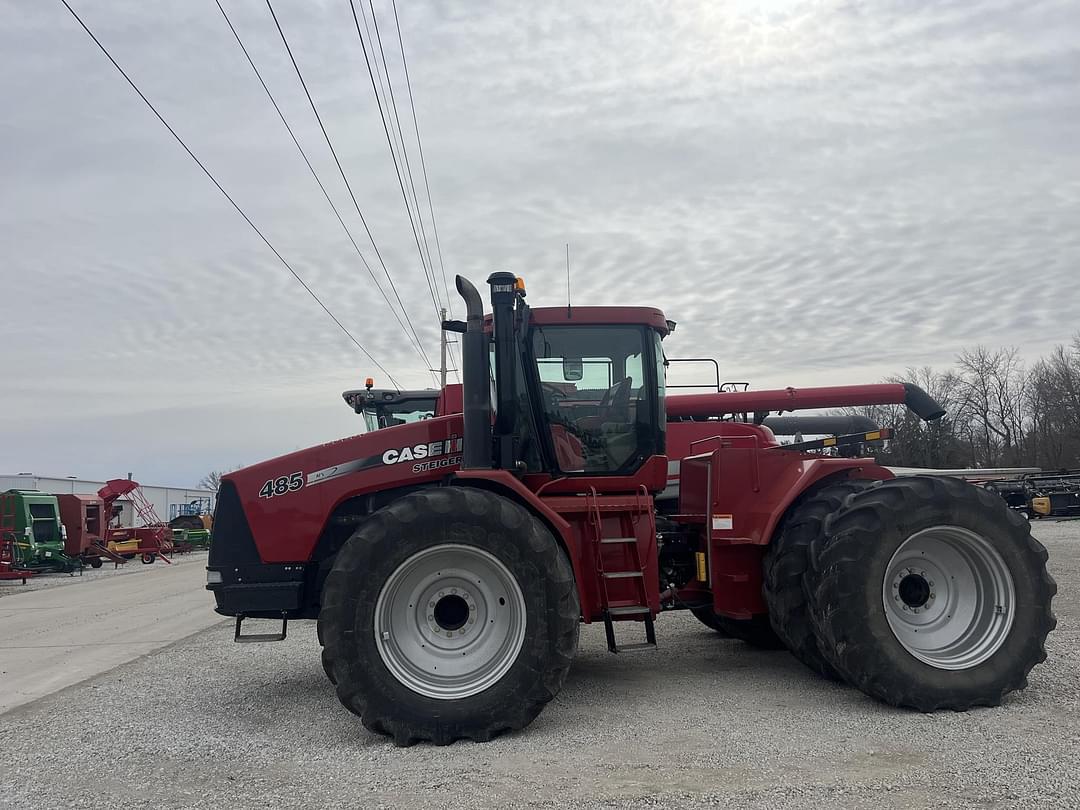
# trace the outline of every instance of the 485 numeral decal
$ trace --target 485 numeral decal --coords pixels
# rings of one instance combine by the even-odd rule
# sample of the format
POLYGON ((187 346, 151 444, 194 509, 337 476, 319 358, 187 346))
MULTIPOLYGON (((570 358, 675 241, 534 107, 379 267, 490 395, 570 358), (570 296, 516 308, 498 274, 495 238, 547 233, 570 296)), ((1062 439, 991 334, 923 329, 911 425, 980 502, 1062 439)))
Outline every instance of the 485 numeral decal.
POLYGON ((291 474, 268 480, 262 487, 259 492, 259 498, 269 498, 284 495, 301 489, 304 485, 304 477, 302 472, 295 472, 291 474))

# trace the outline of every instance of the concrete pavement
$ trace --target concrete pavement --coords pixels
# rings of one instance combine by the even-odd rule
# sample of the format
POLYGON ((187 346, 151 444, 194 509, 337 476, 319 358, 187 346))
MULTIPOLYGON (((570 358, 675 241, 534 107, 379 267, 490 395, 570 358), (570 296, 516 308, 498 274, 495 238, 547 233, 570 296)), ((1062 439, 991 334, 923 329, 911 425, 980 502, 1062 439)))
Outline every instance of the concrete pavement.
POLYGON ((0 714, 133 660, 224 620, 212 611, 212 597, 205 589, 205 553, 175 558, 172 566, 158 562, 151 566, 141 566, 137 560, 130 564, 140 568, 95 581, 89 572, 86 577, 57 581, 55 586, 19 593, 9 593, 0 602, 0 714))

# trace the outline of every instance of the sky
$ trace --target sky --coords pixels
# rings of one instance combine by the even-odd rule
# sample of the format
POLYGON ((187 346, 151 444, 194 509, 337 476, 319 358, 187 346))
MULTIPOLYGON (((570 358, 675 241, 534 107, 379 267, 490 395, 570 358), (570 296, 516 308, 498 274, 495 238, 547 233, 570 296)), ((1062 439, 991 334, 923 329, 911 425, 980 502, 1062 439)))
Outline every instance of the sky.
MULTIPOLYGON (((570 243, 574 303, 658 306, 680 326, 665 346, 669 356, 717 357, 725 379, 750 380, 755 388, 871 382, 908 366, 947 366, 963 347, 1010 345, 1031 361, 1080 327, 1080 5, 1063 0, 967 2, 505 2, 401 0, 399 12, 446 277, 461 273, 479 285, 495 269, 524 276, 533 307, 565 302, 565 244, 570 243)), ((229 469, 360 431, 360 419, 341 402, 340 391, 385 375, 335 326, 146 108, 59 1, 0 0, 0 367, 0 471, 102 478, 132 473, 146 483, 190 486, 210 470, 229 469)), ((288 262, 362 344, 404 387, 432 382, 282 126, 213 0, 69 0, 91 29, 288 262)), ((437 320, 347 0, 279 0, 273 4, 383 259, 430 359, 438 356, 437 320)), ((374 273, 387 284, 263 1, 221 0, 374 273)), ((403 127, 412 128, 390 0, 373 0, 403 127)), ((406 139, 416 184, 423 186, 414 137, 406 139)), ((425 220, 439 288, 443 280, 429 220, 425 220)))

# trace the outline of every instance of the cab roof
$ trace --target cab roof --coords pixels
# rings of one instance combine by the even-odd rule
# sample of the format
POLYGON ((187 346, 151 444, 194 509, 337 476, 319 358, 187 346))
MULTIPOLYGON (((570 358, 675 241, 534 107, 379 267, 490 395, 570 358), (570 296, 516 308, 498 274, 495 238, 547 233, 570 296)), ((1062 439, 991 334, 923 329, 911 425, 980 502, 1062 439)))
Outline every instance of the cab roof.
MULTIPOLYGON (((653 329, 666 336, 671 330, 673 324, 667 320, 663 312, 657 308, 647 307, 577 306, 569 306, 530 308, 531 323, 542 326, 567 325, 644 325, 653 329)), ((491 314, 486 314, 484 323, 490 328, 491 314)))

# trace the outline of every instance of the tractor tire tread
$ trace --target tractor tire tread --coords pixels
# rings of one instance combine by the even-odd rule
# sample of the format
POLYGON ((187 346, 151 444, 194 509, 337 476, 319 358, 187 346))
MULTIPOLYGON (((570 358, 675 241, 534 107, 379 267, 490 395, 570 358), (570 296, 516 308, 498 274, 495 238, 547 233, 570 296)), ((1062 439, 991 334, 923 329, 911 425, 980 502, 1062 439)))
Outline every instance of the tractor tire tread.
POLYGON ((843 505, 850 496, 870 486, 872 482, 866 479, 848 479, 829 483, 810 493, 791 511, 765 556, 763 567, 763 594, 769 609, 769 617, 776 635, 796 658, 818 674, 830 680, 839 680, 841 676, 820 652, 803 581, 809 562, 809 549, 814 540, 821 537, 828 517, 843 505))
POLYGON ((342 548, 325 583, 319 621, 323 643, 323 666, 341 701, 371 731, 390 736, 398 747, 425 741, 444 746, 462 738, 485 742, 497 735, 526 727, 561 689, 577 649, 580 614, 576 584, 570 562, 551 532, 520 504, 497 494, 469 487, 447 486, 414 492, 388 504, 369 518, 342 548), (556 616, 545 624, 556 632, 548 639, 546 629, 535 636, 533 653, 541 662, 540 669, 519 684, 514 700, 506 701, 486 717, 457 723, 430 717, 426 722, 404 722, 396 718, 395 707, 369 697, 355 676, 357 667, 384 667, 376 653, 374 660, 360 661, 357 643, 344 643, 352 636, 357 602, 353 585, 368 576, 370 551, 390 538, 409 536, 409 529, 422 515, 433 512, 447 519, 456 516, 496 520, 502 532, 523 539, 542 572, 550 612, 556 616))
POLYGON ((850 498, 826 520, 825 536, 810 544, 809 564, 804 579, 812 620, 822 655, 847 682, 888 704, 928 713, 944 709, 964 711, 975 706, 999 706, 1009 692, 1026 688, 1031 669, 1046 659, 1045 638, 1057 625, 1050 603, 1058 587, 1045 568, 1049 553, 1030 533, 1030 524, 991 492, 952 478, 922 476, 899 478, 877 483, 850 498), (963 689, 931 688, 883 664, 880 642, 866 631, 867 616, 858 599, 864 592, 868 560, 883 533, 919 530, 918 515, 928 509, 941 520, 962 520, 961 514, 982 511, 1002 525, 1029 568, 1036 572, 1034 592, 1017 596, 1033 605, 1029 628, 1010 634, 1009 644, 1015 635, 1018 645, 991 686, 978 693, 963 689))

